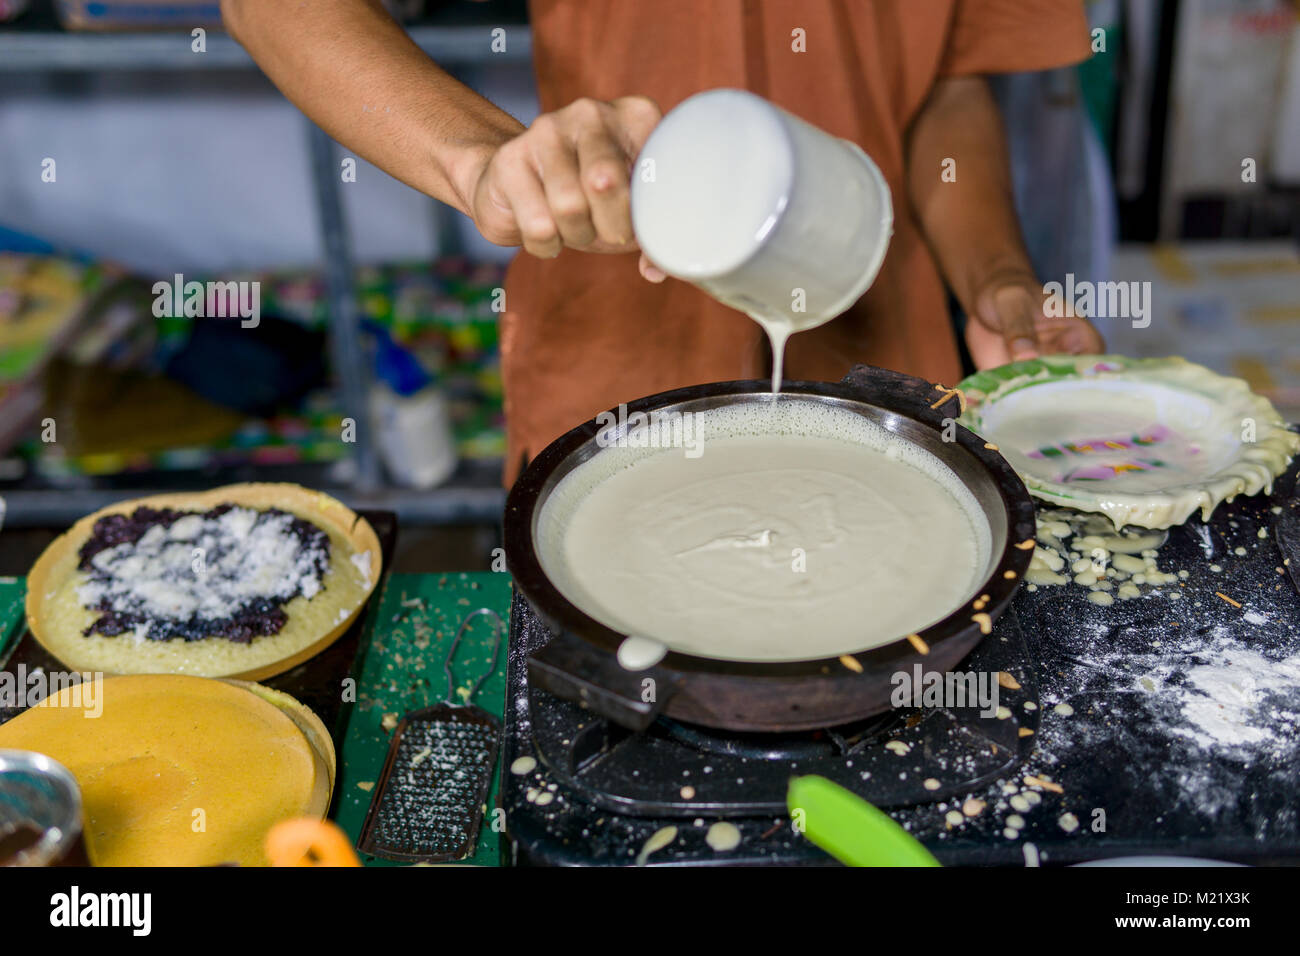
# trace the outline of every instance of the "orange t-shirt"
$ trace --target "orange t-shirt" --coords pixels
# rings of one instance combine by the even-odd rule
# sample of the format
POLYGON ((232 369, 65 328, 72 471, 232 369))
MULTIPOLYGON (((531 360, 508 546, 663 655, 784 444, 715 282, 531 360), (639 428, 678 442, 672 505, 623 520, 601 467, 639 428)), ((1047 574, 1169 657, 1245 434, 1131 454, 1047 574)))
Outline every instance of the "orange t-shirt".
MULTIPOLYGON (((941 277, 907 201, 904 185, 904 134, 937 79, 948 76, 1046 69, 1085 59, 1091 46, 1080 0, 531 0, 531 18, 540 107, 550 112, 584 96, 604 100, 630 95, 650 96, 664 112, 695 92, 718 87, 747 88, 837 136, 854 141, 874 159, 891 187, 896 229, 882 270, 871 288, 850 311, 819 328, 794 335, 788 344, 785 375, 790 379, 836 380, 862 361, 950 384, 961 376, 941 277)), ((501 340, 508 441, 505 480, 512 484, 520 466, 562 433, 610 407, 672 387, 770 375, 766 339, 756 323, 681 281, 650 284, 639 276, 636 255, 599 255, 567 250, 551 261, 520 253, 508 271, 501 340)))

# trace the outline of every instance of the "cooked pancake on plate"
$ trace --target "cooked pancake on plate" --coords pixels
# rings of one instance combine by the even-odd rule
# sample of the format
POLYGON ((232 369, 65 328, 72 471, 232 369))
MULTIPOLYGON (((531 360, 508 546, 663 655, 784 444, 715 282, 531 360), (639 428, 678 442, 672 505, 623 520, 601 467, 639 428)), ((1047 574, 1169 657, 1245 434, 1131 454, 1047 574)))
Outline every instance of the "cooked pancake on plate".
POLYGON ((30 630, 40 643, 70 669, 111 674, 168 673, 259 679, 283 672, 315 654, 342 635, 364 605, 379 577, 381 558, 377 537, 368 523, 332 497, 291 484, 241 484, 199 493, 167 494, 120 503, 83 518, 44 551, 29 575, 26 611, 30 630))
POLYGON ((59 761, 75 776, 81 793, 87 854, 95 866, 265 865, 264 841, 269 828, 284 819, 322 818, 328 809, 336 768, 335 751, 323 724, 308 708, 287 695, 253 684, 176 675, 131 675, 69 686, 0 726, 0 747, 36 751, 59 761))
POLYGON ((1048 355, 974 373, 958 385, 968 402, 959 422, 998 446, 1034 497, 1072 510, 1105 514, 1117 530, 1127 525, 1160 530, 1183 524, 1197 511, 1206 522, 1219 504, 1241 495, 1267 494, 1300 449, 1300 438, 1266 398, 1253 392, 1246 381, 1221 375, 1179 357, 1138 358, 1116 355, 1048 355))

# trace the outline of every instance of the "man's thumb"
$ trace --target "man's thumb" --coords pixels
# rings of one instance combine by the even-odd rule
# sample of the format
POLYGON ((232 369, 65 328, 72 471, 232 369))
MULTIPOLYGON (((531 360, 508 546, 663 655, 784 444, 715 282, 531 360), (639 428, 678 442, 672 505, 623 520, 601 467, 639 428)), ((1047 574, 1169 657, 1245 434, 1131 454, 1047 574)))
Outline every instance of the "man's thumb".
POLYGON ((1035 302, 1027 289, 1019 286, 1003 286, 982 299, 980 306, 980 317, 987 325, 1001 333, 1007 345, 1008 354, 1013 361, 1038 357, 1039 351, 1036 327, 1036 320, 1042 310, 1041 303, 1035 302))

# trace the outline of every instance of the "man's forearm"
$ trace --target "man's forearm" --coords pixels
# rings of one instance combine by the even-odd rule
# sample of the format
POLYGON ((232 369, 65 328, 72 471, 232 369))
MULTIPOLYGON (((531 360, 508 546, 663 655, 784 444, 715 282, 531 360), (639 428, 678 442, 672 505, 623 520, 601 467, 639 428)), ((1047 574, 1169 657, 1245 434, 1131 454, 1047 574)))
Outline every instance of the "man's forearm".
POLYGON ((1006 144, 1000 114, 985 81, 977 76, 940 80, 908 132, 907 189, 923 231, 951 288, 969 315, 974 311, 976 298, 983 287, 999 278, 1033 278, 1014 206, 1006 144))
POLYGON ((288 98, 340 143, 411 186, 469 214, 476 176, 494 150, 524 130, 520 123, 439 68, 412 41, 376 0, 318 0, 308 5, 296 0, 222 0, 221 9, 227 28, 288 98))

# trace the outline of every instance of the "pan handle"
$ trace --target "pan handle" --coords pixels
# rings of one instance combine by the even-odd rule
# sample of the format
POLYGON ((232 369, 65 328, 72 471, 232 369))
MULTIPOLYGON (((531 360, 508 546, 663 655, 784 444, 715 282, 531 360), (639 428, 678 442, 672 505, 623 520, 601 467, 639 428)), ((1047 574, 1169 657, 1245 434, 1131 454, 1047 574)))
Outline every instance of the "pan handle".
POLYGON ((635 731, 645 730, 661 712, 670 698, 679 688, 682 679, 674 673, 655 667, 635 672, 625 670, 612 655, 562 632, 528 657, 529 682, 556 696, 579 703, 599 715, 635 731))
POLYGON ((842 380, 842 384, 853 389, 866 402, 887 407, 899 407, 920 420, 941 427, 945 418, 958 418, 962 412, 961 401, 954 389, 955 383, 937 383, 898 372, 863 364, 854 366, 842 380))

